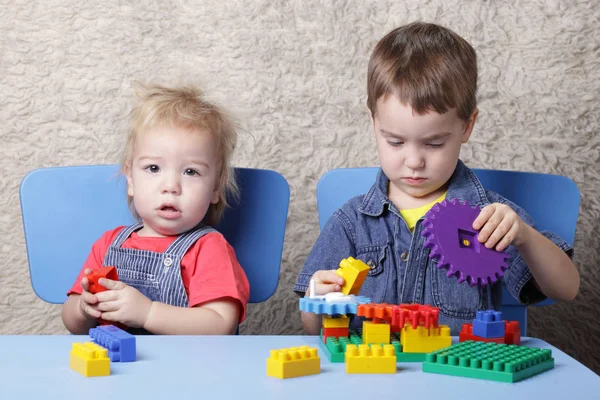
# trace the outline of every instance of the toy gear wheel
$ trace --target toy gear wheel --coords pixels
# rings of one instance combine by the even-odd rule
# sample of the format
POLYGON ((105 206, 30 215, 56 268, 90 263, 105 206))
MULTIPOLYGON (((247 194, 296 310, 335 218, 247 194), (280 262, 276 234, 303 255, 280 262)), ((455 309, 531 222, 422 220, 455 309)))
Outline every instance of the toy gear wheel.
POLYGON ((508 268, 507 263, 509 257, 505 251, 500 252, 494 249, 487 249, 483 243, 478 242, 478 232, 472 228, 472 224, 482 210, 478 207, 471 207, 468 201, 461 203, 456 198, 450 201, 445 200, 433 206, 424 217, 422 234, 426 239, 424 247, 432 249, 429 256, 438 260, 437 268, 447 268, 447 277, 457 276, 459 284, 466 280, 471 287, 478 285, 482 287, 497 282, 508 268))

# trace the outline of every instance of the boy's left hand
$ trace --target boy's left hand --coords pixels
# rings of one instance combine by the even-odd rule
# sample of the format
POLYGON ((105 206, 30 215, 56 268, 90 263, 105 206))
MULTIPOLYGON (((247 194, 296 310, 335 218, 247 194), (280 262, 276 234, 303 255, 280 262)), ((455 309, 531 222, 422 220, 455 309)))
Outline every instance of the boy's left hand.
POLYGON ((97 307, 102 313, 101 318, 106 321, 119 322, 133 328, 138 328, 143 327, 147 319, 153 302, 136 289, 120 281, 115 281, 104 278, 100 278, 99 283, 108 290, 96 294, 99 303, 97 307))
POLYGON ((528 226, 521 219, 511 207, 500 203, 493 203, 483 208, 478 216, 473 223, 473 229, 480 230, 478 237, 479 242, 484 243, 486 248, 491 248, 495 247, 497 251, 502 251, 512 244, 518 246, 524 242, 528 226))

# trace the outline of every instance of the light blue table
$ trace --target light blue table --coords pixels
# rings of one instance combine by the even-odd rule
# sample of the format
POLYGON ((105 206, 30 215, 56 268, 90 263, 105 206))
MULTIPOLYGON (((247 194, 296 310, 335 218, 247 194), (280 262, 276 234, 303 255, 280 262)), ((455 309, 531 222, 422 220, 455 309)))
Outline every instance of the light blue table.
POLYGON ((396 375, 345 375, 345 364, 332 364, 321 356, 321 373, 318 375, 282 380, 266 376, 266 360, 271 349, 303 345, 318 346, 318 337, 300 336, 137 336, 137 362, 123 364, 111 363, 111 377, 86 378, 68 368, 71 343, 89 341, 89 336, 0 336, 0 399, 83 399, 156 399, 175 400, 191 398, 198 399, 300 399, 304 400, 345 399, 377 400, 384 399, 434 399, 438 400, 480 398, 486 400, 534 399, 539 400, 558 399, 563 400, 600 399, 600 377, 561 351, 540 340, 524 338, 522 345, 551 349, 556 365, 554 369, 518 383, 503 383, 423 373, 420 363, 399 363, 396 375))

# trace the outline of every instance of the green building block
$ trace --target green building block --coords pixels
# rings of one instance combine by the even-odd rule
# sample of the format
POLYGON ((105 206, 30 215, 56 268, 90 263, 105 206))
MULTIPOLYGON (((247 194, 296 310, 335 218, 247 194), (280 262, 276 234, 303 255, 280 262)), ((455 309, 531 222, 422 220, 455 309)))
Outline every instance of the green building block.
POLYGON ((517 382, 550 369, 554 368, 554 360, 549 349, 532 348, 523 346, 481 342, 465 341, 437 351, 427 354, 421 369, 426 372, 505 382, 517 382))
POLYGON ((320 347, 322 351, 332 363, 345 363, 345 352, 347 344, 353 344, 358 345, 363 343, 361 337, 357 335, 353 332, 350 332, 350 337, 337 337, 339 338, 331 337, 327 337, 327 344, 323 343, 322 334, 322 330, 321 332, 319 340, 320 347))

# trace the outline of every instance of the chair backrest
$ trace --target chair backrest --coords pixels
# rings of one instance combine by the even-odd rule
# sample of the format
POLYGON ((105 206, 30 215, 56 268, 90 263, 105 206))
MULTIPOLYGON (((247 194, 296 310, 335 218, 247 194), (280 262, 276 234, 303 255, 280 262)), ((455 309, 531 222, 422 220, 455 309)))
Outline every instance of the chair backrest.
MULTIPOLYGON (((568 242, 573 244, 580 204, 580 192, 576 184, 568 177, 548 174, 513 171, 472 169, 486 189, 494 191, 522 207, 532 216, 539 230, 551 230, 568 242)), ((317 188, 317 201, 320 226, 322 230, 329 217, 350 198, 367 192, 375 181, 378 169, 374 166, 365 168, 345 168, 328 171, 320 179, 317 188)), ((526 333, 526 307, 522 306, 503 288, 502 309, 504 319, 519 320, 522 334, 526 333)), ((541 305, 551 304, 553 302, 548 300, 538 304, 541 305)))
MULTIPOLYGON (((127 204, 125 180, 118 172, 118 165, 96 165, 90 166, 55 167, 34 170, 25 176, 21 184, 20 191, 22 213, 32 286, 39 298, 50 303, 63 303, 66 299, 66 292, 72 286, 90 251, 93 243, 107 230, 134 222, 127 204)), ((269 170, 235 168, 241 192, 241 200, 226 211, 222 222, 216 227, 233 247, 250 283, 250 303, 256 303, 267 300, 277 288, 286 226, 290 192, 288 183, 279 173, 269 170)))

